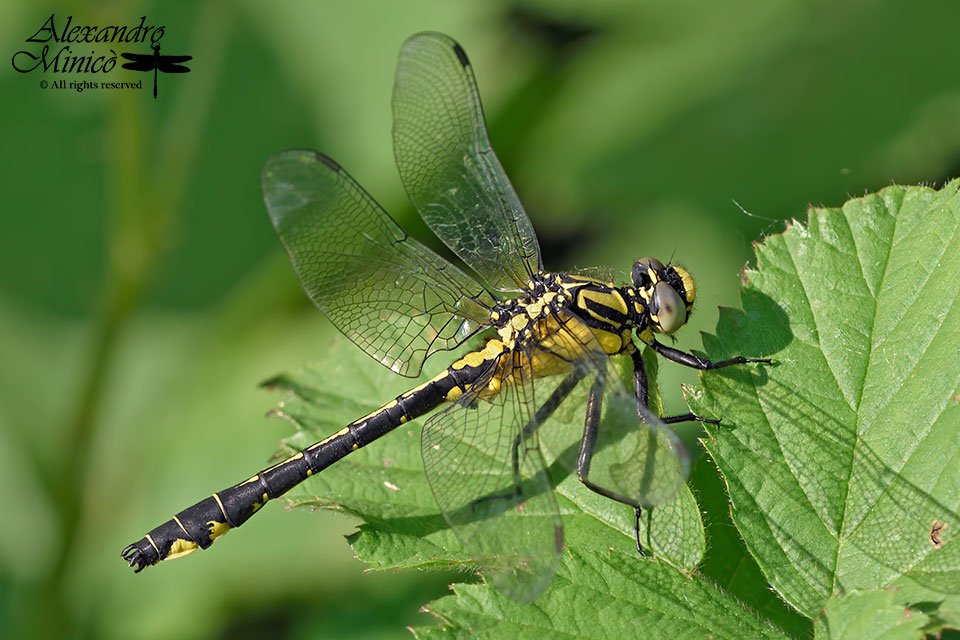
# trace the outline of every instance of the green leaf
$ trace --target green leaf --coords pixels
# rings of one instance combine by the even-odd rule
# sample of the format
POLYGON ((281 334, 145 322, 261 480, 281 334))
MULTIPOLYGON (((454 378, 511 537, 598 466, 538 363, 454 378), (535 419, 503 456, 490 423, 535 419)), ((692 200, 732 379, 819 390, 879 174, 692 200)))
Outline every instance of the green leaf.
MULTIPOLYGON (((551 589, 531 605, 515 602, 487 585, 455 585, 454 593, 427 606, 428 611, 439 617, 443 631, 456 637, 538 638, 630 638, 634 637, 763 639, 788 637, 702 579, 686 576, 665 564, 650 559, 639 561, 634 556, 613 551, 585 552, 571 550, 564 558, 551 589)), ((414 629, 418 638, 437 634, 436 628, 414 629)))
POLYGON ((746 272, 741 311, 724 310, 715 336, 704 336, 705 349, 712 359, 738 354, 774 358, 775 366, 758 368, 734 367, 703 374, 702 387, 688 394, 695 413, 724 417, 721 428, 709 428, 705 446, 724 476, 732 504, 732 519, 760 568, 781 597, 809 618, 815 617, 832 594, 896 587, 900 603, 930 603, 944 624, 957 625, 960 608, 960 560, 953 534, 958 530, 960 498, 960 357, 960 305, 956 304, 960 287, 960 180, 940 189, 895 187, 847 202, 841 209, 811 209, 808 225, 792 223, 783 234, 769 237, 757 248, 757 268, 746 272))
POLYGON ((691 473, 690 483, 704 515, 705 532, 709 543, 706 556, 698 569, 700 575, 714 582, 719 588, 794 637, 808 637, 813 623, 784 602, 770 587, 757 564, 747 550, 730 518, 730 505, 716 466, 708 456, 702 456, 691 473))
POLYGON ((858 640, 862 638, 873 638, 879 640, 921 640, 925 635, 923 628, 929 620, 928 616, 899 603, 892 591, 880 589, 871 591, 857 592, 829 599, 816 623, 814 640, 858 640))

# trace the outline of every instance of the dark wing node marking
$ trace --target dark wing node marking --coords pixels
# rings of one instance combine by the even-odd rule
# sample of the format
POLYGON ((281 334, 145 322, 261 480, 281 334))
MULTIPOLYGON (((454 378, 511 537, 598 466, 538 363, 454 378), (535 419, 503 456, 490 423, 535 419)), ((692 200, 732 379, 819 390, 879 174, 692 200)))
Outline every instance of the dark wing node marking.
POLYGON ((474 280, 410 236, 332 159, 311 150, 290 150, 269 159, 262 172, 262 186, 269 215, 306 293, 331 322, 358 346, 387 367, 404 376, 418 376, 424 360, 433 353, 456 347, 489 321, 489 308, 494 304, 491 296, 474 280))
POLYGON ((459 43, 454 43, 453 47, 458 59, 463 67, 468 67, 470 63, 466 53, 459 43))
POLYGON ((401 178, 408 195, 431 230, 491 287, 504 292, 524 288, 532 274, 542 271, 539 247, 534 230, 489 141, 480 99, 472 68, 463 49, 446 35, 423 32, 405 41, 400 53, 393 96, 394 149, 401 178))

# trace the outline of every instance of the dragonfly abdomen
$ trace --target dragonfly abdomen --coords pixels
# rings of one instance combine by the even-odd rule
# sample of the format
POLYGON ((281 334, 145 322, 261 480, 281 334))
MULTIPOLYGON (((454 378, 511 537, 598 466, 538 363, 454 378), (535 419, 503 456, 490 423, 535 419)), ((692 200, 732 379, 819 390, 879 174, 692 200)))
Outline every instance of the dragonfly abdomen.
POLYGON ((166 559, 181 557, 199 549, 205 549, 232 528, 241 526, 268 501, 279 497, 309 477, 403 424, 432 410, 444 402, 458 399, 464 388, 480 375, 481 367, 455 370, 452 366, 434 378, 403 394, 371 413, 351 423, 339 431, 240 483, 217 493, 185 509, 124 550, 123 557, 138 571, 166 559))

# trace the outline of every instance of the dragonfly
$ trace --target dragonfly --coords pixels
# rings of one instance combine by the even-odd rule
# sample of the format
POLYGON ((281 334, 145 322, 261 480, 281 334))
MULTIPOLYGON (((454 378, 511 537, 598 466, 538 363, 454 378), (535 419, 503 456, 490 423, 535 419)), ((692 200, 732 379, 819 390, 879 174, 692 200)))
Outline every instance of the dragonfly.
POLYGON ((169 73, 187 73, 191 69, 179 63, 186 62, 192 59, 192 56, 178 55, 160 55, 160 45, 156 43, 153 47, 154 54, 141 54, 121 53, 122 58, 132 61, 123 64, 121 68, 138 71, 154 71, 154 78, 153 97, 157 99, 157 80, 158 72, 169 73))
POLYGON ((418 377, 428 357, 462 347, 467 351, 440 373, 301 451, 186 509, 123 550, 122 555, 135 570, 204 549, 229 530, 243 524, 267 502, 407 422, 431 413, 420 433, 424 470, 440 512, 490 582, 516 600, 531 601, 549 585, 563 553, 563 527, 542 444, 555 436, 580 446, 562 462, 589 489, 634 510, 636 546, 641 555, 640 520, 641 510, 669 501, 686 481, 690 457, 668 424, 691 420, 717 422, 690 413, 659 418, 649 409, 650 394, 642 350, 648 348, 666 359, 701 370, 771 361, 741 356, 715 362, 658 342, 658 334, 670 336, 688 321, 697 295, 691 274, 681 266, 643 257, 633 264, 629 282, 621 285, 592 273, 544 272, 536 233, 490 143, 473 69, 462 46, 446 35, 423 32, 408 39, 400 50, 393 96, 393 139, 396 161, 405 190, 426 224, 472 272, 471 276, 409 235, 334 159, 312 150, 289 150, 268 160, 260 176, 266 209, 306 294, 343 334, 374 359, 401 376, 418 377), (585 406, 583 421, 561 420, 557 410, 571 403, 585 406), (632 386, 615 361, 632 365, 632 386))

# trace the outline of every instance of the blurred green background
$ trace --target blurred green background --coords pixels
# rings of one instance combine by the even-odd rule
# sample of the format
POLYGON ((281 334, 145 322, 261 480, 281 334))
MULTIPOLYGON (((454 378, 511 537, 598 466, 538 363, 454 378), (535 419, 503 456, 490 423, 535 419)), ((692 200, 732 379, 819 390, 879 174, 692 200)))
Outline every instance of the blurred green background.
MULTIPOLYGON (((636 257, 654 255, 684 263, 698 280, 698 311, 677 344, 699 349, 699 332, 713 329, 719 305, 738 306, 738 271, 750 257, 752 240, 782 230, 782 218, 803 217, 808 204, 834 205, 894 182, 938 184, 960 172, 960 2, 628 2, 252 2, 40 3, 6 0, 0 36, 6 55, 40 46, 26 41, 53 12, 58 27, 72 14, 74 24, 164 24, 163 53, 192 55, 191 74, 160 76, 158 101, 145 74, 115 70, 109 80, 145 80, 143 92, 42 90, 40 79, 105 79, 71 74, 20 73, 0 65, 3 170, 0 241, 0 486, 5 488, 0 530, 0 636, 57 637, 401 637, 407 624, 430 624, 417 606, 446 592, 449 574, 365 575, 343 539, 355 522, 333 513, 287 512, 277 504, 209 552, 133 575, 118 556, 124 546, 186 505, 247 476, 265 464, 288 426, 262 417, 276 400, 256 383, 321 356, 336 333, 300 292, 261 204, 258 171, 268 156, 289 147, 314 147, 336 158, 414 235, 440 249, 406 201, 391 158, 390 101, 394 63, 402 40, 418 30, 441 30, 457 38, 472 58, 487 110, 491 138, 537 229, 548 270, 604 264, 625 272, 636 257)), ((665 364, 660 377, 669 410, 683 412, 680 384, 697 376, 665 364)), ((118 45, 117 51, 147 53, 147 45, 118 45)))

